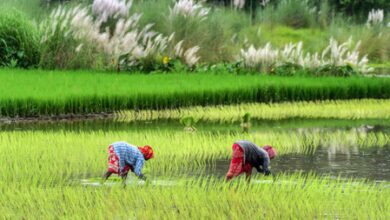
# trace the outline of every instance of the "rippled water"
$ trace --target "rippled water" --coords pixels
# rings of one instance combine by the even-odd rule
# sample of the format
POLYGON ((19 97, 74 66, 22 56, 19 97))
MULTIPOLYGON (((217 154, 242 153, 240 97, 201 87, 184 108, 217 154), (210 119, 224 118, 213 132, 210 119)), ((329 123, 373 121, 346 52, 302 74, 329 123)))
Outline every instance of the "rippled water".
MULTIPOLYGON (((319 147, 312 155, 296 154, 289 154, 280 156, 271 161, 271 169, 274 174, 282 173, 308 173, 313 172, 320 175, 329 175, 335 177, 349 178, 350 177, 367 179, 381 181, 390 181, 390 145, 383 148, 373 147, 366 149, 331 147, 319 147)), ((206 173, 221 176, 221 177, 225 175, 229 167, 230 161, 228 160, 220 160, 218 161, 214 161, 213 165, 207 167, 206 173)))

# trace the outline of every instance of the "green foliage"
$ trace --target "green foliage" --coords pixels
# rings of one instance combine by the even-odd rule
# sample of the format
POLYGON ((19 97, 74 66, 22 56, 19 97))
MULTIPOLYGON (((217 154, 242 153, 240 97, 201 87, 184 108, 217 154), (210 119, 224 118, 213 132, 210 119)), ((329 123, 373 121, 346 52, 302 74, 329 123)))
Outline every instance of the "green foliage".
POLYGON ((320 67, 315 70, 314 69, 314 74, 318 76, 341 76, 345 77, 354 75, 358 75, 358 73, 350 66, 349 65, 343 66, 338 67, 333 65, 326 65, 320 67))
POLYGON ((53 14, 42 21, 40 25, 41 39, 40 48, 41 54, 39 63, 39 67, 46 69, 104 69, 103 62, 104 57, 100 54, 96 52, 96 46, 93 42, 89 42, 85 40, 77 39, 73 36, 72 37, 69 21, 63 16, 53 16, 53 14))
POLYGON ((0 66, 19 67, 26 68, 33 67, 37 65, 39 59, 39 55, 38 34, 35 28, 27 18, 19 12, 15 10, 10 10, 12 11, 0 13, 0 66))
POLYGON ((198 121, 198 119, 193 118, 195 117, 189 116, 185 116, 180 119, 180 124, 181 124, 186 127, 184 129, 187 131, 191 132, 195 132, 197 129, 196 130, 195 125, 198 121))
POLYGON ((340 41, 344 41, 352 36, 355 41, 361 41, 360 50, 360 54, 367 54, 369 61, 387 61, 390 57, 390 44, 386 43, 390 41, 390 28, 381 26, 368 27, 365 25, 360 25, 350 24, 349 22, 341 21, 338 19, 332 23, 329 28, 329 34, 340 41))
POLYGON ((173 2, 169 0, 158 1, 151 0, 147 1, 141 1, 135 3, 133 11, 136 12, 142 13, 141 22, 143 25, 151 23, 154 24, 153 29, 158 32, 168 36, 174 33, 175 35, 173 43, 174 45, 183 39, 183 48, 186 49, 196 46, 200 47, 198 53, 201 58, 201 62, 215 63, 232 59, 234 53, 229 45, 229 41, 232 33, 231 26, 242 27, 241 20, 245 21, 249 19, 243 14, 245 16, 233 16, 237 14, 232 11, 221 8, 215 8, 204 20, 196 17, 178 15, 174 16, 170 16, 170 10, 173 6, 173 2))
MULTIPOLYGON (((386 10, 384 11, 389 11, 390 9, 390 2, 387 0, 367 0, 363 1, 349 0, 329 0, 330 4, 334 7, 339 11, 346 14, 351 15, 358 16, 362 16, 363 20, 366 19, 368 14, 371 9, 378 8, 386 10)), ((320 0, 313 0, 318 2, 320 0)))
POLYGON ((247 112, 247 114, 246 112, 242 118, 242 121, 241 126, 243 133, 249 133, 249 129, 251 125, 251 114, 247 112))
POLYGON ((330 64, 319 67, 312 70, 306 70, 301 66, 297 64, 291 63, 286 63, 286 64, 279 66, 272 70, 270 74, 273 74, 281 76, 307 75, 320 76, 332 76, 347 77, 357 75, 361 74, 356 71, 350 66, 349 65, 341 66, 335 66, 330 64))
POLYGON ((271 74, 273 74, 281 76, 287 76, 300 75, 304 75, 309 73, 305 71, 303 67, 297 64, 291 63, 287 63, 280 66, 274 68, 271 72, 271 74))
POLYGON ((269 5, 263 9, 257 11, 257 15, 256 19, 266 24, 280 24, 295 28, 301 28, 314 27, 317 23, 317 12, 315 7, 307 0, 301 1, 303 0, 281 0, 278 4, 274 5, 269 5))
POLYGON ((0 3, 0 13, 3 13, 8 12, 11 10, 17 10, 25 14, 28 18, 39 19, 47 15, 47 8, 42 4, 42 0, 1 0, 0 3))

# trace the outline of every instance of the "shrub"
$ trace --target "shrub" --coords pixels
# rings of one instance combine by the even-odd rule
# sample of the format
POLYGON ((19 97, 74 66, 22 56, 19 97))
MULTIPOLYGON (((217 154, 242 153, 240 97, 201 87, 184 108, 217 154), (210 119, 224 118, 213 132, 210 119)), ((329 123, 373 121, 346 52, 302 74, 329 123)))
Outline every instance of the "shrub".
POLYGON ((42 33, 40 44, 41 50, 41 54, 39 66, 46 69, 65 69, 96 68, 98 65, 98 54, 96 52, 96 46, 90 42, 79 38, 75 38, 73 34, 74 30, 71 25, 71 19, 75 18, 78 11, 78 9, 67 10, 67 8, 59 7, 50 14, 40 25, 40 29, 42 33))
POLYGON ((315 8, 310 8, 309 0, 282 0, 277 7, 275 12, 276 20, 283 24, 296 28, 300 28, 312 26, 315 22, 316 11, 315 8))
POLYGON ((12 66, 26 68, 36 66, 39 60, 38 34, 37 31, 30 21, 22 14, 14 9, 9 12, 4 12, 0 13, 0 66, 12 66))
POLYGON ((42 38, 42 44, 46 55, 40 60, 43 67, 75 68, 86 67, 99 61, 98 65, 104 65, 107 69, 124 70, 139 70, 148 72, 161 68, 166 70, 168 65, 167 60, 176 59, 180 59, 192 69, 199 59, 196 55, 196 51, 200 49, 196 46, 185 49, 182 48, 183 41, 179 44, 172 44, 173 34, 166 36, 152 30, 153 24, 147 24, 142 27, 139 23, 142 14, 137 13, 130 13, 131 1, 121 1, 95 0, 92 6, 92 12, 89 7, 79 6, 68 9, 61 7, 54 11, 48 19, 42 23, 41 27, 45 32, 42 38))
MULTIPOLYGON (((386 10, 390 10, 390 1, 386 0, 369 0, 365 1, 347 0, 329 0, 330 4, 339 11, 345 13, 349 15, 361 15, 364 19, 372 8, 381 8, 386 10)), ((320 0, 315 0, 318 1, 320 0)))

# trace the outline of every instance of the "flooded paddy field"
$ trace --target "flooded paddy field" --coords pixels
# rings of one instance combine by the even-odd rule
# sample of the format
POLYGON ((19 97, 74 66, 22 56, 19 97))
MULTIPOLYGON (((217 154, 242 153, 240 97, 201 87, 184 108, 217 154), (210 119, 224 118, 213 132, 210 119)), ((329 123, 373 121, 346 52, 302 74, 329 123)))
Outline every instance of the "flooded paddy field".
POLYGON ((22 218, 30 214, 31 209, 35 210, 31 218, 45 217, 51 218, 55 212, 67 218, 93 217, 111 215, 123 218, 150 219, 157 215, 175 218, 211 217, 209 213, 222 218, 234 215, 245 216, 248 211, 272 218, 283 218, 289 216, 316 218, 339 218, 351 216, 350 211, 357 206, 372 207, 384 212, 358 211, 354 217, 386 218, 389 212, 390 184, 390 124, 388 119, 359 119, 353 120, 331 119, 295 119, 282 120, 252 120, 250 128, 244 134, 241 122, 215 122, 200 121, 193 125, 194 130, 190 130, 177 120, 155 120, 129 121, 113 119, 70 121, 7 123, 0 124, 0 159, 6 164, 0 168, 0 190, 4 198, 0 204, 0 210, 6 218, 22 218), (155 148, 155 158, 147 162, 144 169, 147 181, 138 180, 132 173, 124 184, 119 177, 114 177, 103 183, 102 176, 107 168, 107 146, 118 139, 137 144, 149 144, 155 148), (271 144, 278 150, 278 157, 271 161, 272 176, 265 176, 255 172, 249 184, 242 175, 231 182, 225 182, 225 175, 229 168, 232 142, 243 139, 251 140, 260 145, 271 144), (231 204, 239 205, 241 209, 229 208, 231 204), (21 211, 16 214, 11 211, 17 207, 21 211), (115 203, 116 211, 110 208, 115 203), (249 202, 254 206, 244 206, 249 202), (296 209, 304 211, 297 213, 296 209))

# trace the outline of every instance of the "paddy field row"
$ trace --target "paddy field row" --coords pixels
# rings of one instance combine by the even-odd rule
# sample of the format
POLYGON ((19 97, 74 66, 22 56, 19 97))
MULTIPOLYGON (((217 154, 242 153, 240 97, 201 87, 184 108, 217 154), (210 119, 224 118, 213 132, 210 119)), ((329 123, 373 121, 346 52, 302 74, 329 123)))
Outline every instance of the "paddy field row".
POLYGON ((7 117, 27 117, 68 115, 112 112, 133 109, 172 109, 191 106, 201 106, 258 102, 265 103, 281 102, 355 99, 369 98, 386 99, 390 97, 390 79, 384 78, 350 77, 346 78, 328 77, 287 77, 248 75, 218 74, 195 74, 181 73, 144 75, 138 74, 122 74, 87 72, 87 71, 74 72, 27 70, 17 70, 1 69, 0 74, 0 80, 3 84, 0 88, 0 116, 7 117))
POLYGON ((207 165, 216 160, 227 159, 231 156, 231 147, 233 142, 242 139, 248 139, 261 146, 269 144, 275 147, 280 155, 295 153, 311 154, 320 146, 324 147, 329 146, 342 149, 350 147, 360 148, 381 147, 387 147, 390 143, 389 132, 369 132, 352 129, 348 130, 325 130, 315 129, 292 131, 257 131, 247 134, 212 131, 191 133, 183 131, 162 131, 154 130, 112 131, 73 132, 57 131, 50 132, 42 131, 5 131, 0 133, 0 159, 7 165, 0 167, 0 174, 1 180, 10 184, 17 183, 23 183, 36 186, 53 186, 68 185, 70 180, 82 178, 100 177, 106 168, 107 164, 107 146, 114 141, 122 140, 139 145, 152 145, 155 150, 155 158, 146 164, 145 171, 152 176, 173 176, 182 175, 193 170, 203 169, 207 165))
POLYGON ((251 182, 247 183, 244 178, 239 178, 230 183, 224 182, 223 178, 211 175, 203 176, 191 176, 192 171, 204 169, 205 165, 217 159, 226 159, 231 155, 231 143, 239 139, 249 139, 259 144, 271 144, 276 147, 280 156, 289 153, 301 153, 310 154, 319 146, 370 148, 390 146, 389 134, 381 132, 369 133, 355 130, 335 131, 307 130, 303 132, 255 132, 247 134, 233 134, 213 132, 187 133, 183 131, 160 131, 152 129, 137 131, 103 131, 79 132, 53 131, 5 131, 0 133, 0 159, 4 165, 0 167, 0 190, 2 197, 0 204, 1 219, 11 218, 46 219, 63 218, 82 219, 86 218, 103 219, 107 216, 118 218, 162 219, 205 218, 217 219, 222 218, 239 219, 243 217, 260 216, 264 218, 366 218, 385 219, 389 217, 389 207, 390 189, 386 182, 380 183, 358 179, 340 179, 312 174, 292 174, 276 173, 272 176, 255 175, 251 182), (114 140, 126 140, 131 143, 153 145, 155 150, 155 158, 146 163, 144 173, 149 177, 146 182, 138 181, 131 175, 126 187, 115 177, 102 185, 100 178, 105 170, 107 161, 107 146, 114 140))

